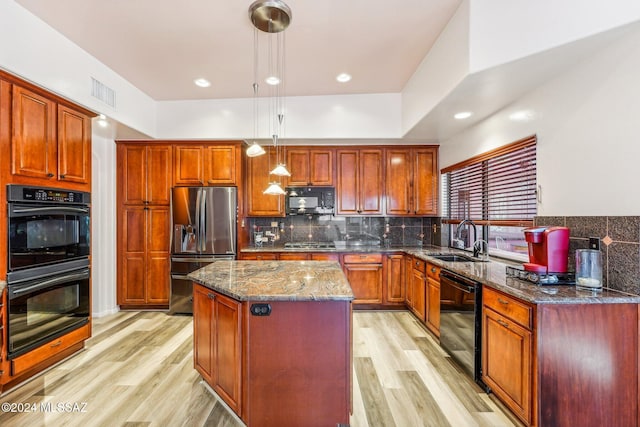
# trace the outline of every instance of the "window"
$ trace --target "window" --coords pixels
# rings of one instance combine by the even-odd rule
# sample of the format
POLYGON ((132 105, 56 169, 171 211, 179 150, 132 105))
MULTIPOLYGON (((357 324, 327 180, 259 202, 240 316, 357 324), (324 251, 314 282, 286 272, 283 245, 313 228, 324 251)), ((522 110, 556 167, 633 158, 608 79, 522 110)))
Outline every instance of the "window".
POLYGON ((441 171, 445 190, 444 213, 446 217, 443 222, 450 224, 450 246, 468 248, 472 247, 475 240, 483 239, 487 243, 490 254, 526 260, 527 248, 522 229, 533 225, 533 219, 537 212, 536 173, 536 137, 532 136, 448 167, 441 171), (457 226, 464 220, 471 220, 476 226, 479 235, 473 236, 471 225, 457 226))

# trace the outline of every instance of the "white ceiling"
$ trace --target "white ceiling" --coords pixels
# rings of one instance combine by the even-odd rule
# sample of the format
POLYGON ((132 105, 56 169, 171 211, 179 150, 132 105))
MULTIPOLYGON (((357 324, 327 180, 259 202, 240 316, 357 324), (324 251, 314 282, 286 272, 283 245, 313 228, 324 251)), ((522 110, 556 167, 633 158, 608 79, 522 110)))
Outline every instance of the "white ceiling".
MULTIPOLYGON (((164 0, 15 0, 155 100, 242 98, 253 96, 253 28, 248 17, 248 8, 253 0, 183 0, 179 2, 164 0), (213 82, 210 88, 199 88, 192 82, 201 77, 213 82)), ((292 11, 292 23, 286 31, 286 96, 400 92, 460 4, 461 0, 301 0, 286 0, 292 11), (335 78, 341 71, 353 75, 352 81, 344 84, 336 82, 335 78)))

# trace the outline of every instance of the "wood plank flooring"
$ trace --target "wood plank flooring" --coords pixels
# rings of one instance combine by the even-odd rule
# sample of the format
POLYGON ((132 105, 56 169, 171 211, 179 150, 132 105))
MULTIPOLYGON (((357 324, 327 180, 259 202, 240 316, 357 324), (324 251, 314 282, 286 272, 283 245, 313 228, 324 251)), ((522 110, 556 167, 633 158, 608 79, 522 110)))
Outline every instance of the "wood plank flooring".
MULTIPOLYGON (((85 350, 14 390, 0 396, 0 404, 13 404, 20 412, 0 411, 0 427, 72 426, 196 426, 243 427, 234 414, 215 398, 193 368, 192 351, 192 318, 187 316, 171 316, 158 312, 122 312, 94 321, 94 336, 87 341, 85 350)), ((354 312, 353 345, 353 360, 354 374, 352 427, 379 426, 496 427, 517 425, 450 360, 429 333, 407 312, 359 312, 354 312)))

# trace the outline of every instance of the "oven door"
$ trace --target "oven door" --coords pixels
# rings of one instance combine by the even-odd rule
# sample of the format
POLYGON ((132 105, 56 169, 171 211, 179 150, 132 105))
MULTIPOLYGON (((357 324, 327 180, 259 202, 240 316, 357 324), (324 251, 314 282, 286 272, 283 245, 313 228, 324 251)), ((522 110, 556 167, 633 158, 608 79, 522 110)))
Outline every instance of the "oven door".
POLYGON ((12 203, 8 203, 9 209, 8 270, 13 271, 82 258, 88 256, 90 251, 90 210, 88 206, 79 205, 67 206, 60 206, 53 204, 29 203, 12 203))
POLYGON ((7 328, 8 342, 8 358, 12 359, 88 323, 90 308, 89 285, 90 271, 88 267, 75 270, 48 275, 7 285, 8 293, 8 324, 7 328))

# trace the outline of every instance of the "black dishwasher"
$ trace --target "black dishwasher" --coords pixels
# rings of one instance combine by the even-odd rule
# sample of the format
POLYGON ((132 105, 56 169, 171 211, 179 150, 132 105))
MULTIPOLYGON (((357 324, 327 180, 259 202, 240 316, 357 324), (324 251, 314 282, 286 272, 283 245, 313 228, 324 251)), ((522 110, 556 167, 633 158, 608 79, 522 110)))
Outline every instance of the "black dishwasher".
POLYGON ((487 391, 487 387, 481 380, 481 332, 482 288, 480 283, 447 270, 442 269, 440 275, 440 343, 442 348, 480 385, 487 391))

